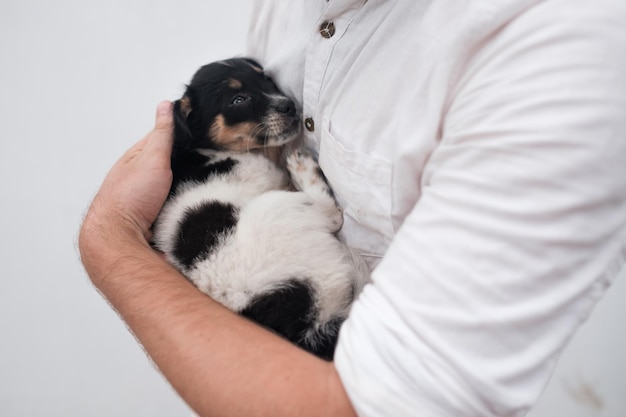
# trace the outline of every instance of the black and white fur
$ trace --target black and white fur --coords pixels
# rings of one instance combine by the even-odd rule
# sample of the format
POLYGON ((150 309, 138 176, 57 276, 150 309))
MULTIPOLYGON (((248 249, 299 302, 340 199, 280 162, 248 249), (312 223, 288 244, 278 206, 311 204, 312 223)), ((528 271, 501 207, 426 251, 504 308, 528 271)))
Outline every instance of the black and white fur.
POLYGON ((175 135, 172 162, 174 181, 170 195, 154 225, 153 242, 156 248, 164 252, 168 260, 203 292, 232 310, 259 323, 305 349, 325 359, 332 359, 340 325, 345 320, 353 300, 369 279, 369 271, 365 263, 336 236, 342 225, 342 213, 337 206, 317 164, 308 152, 300 148, 289 152, 284 160, 286 171, 262 154, 265 149, 286 145, 300 134, 300 121, 293 102, 283 95, 255 61, 242 58, 222 61, 202 67, 195 75, 182 98, 175 103, 175 135))

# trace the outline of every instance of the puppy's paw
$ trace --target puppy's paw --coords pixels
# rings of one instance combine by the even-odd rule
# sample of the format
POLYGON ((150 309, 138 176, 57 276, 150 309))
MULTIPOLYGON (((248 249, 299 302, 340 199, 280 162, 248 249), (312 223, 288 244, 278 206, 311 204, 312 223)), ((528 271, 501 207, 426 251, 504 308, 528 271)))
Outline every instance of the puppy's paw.
POLYGON ((328 195, 332 195, 327 183, 319 166, 309 151, 303 148, 299 148, 292 151, 286 158, 286 166, 291 178, 293 184, 296 189, 308 193, 323 193, 328 195))

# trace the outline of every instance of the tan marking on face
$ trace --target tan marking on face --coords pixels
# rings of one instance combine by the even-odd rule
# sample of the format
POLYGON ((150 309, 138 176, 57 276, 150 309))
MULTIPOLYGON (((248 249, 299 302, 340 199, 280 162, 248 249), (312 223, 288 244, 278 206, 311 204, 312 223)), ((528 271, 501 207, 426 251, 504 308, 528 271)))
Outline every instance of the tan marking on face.
POLYGON ((231 126, 227 125, 224 119, 223 115, 219 114, 216 118, 214 122, 211 126, 208 133, 209 139, 216 145, 226 150, 239 151, 245 151, 257 148, 262 147, 252 135, 253 130, 258 126, 253 122, 244 122, 231 126))
POLYGON ((190 101, 190 97, 184 96, 180 101, 180 110, 183 115, 186 119, 192 110, 190 101))
POLYGON ((231 79, 228 79, 227 84, 230 88, 238 90, 242 88, 242 82, 239 80, 233 78, 229 78, 231 79))

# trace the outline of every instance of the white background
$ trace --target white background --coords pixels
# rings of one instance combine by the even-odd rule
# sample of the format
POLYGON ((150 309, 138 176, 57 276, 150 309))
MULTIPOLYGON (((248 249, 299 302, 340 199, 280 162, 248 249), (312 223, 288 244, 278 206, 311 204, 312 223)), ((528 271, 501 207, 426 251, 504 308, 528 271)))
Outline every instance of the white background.
MULTIPOLYGON (((116 0, 101 2, 70 0, 0 0, 0 243, 0 417, 46 416, 61 417, 188 416, 189 410, 151 364, 120 320, 91 286, 82 269, 75 250, 75 238, 83 212, 109 168, 121 153, 151 128, 156 104, 163 99, 177 99, 194 71, 206 62, 243 54, 251 0, 208 1, 116 0)), ((622 276, 566 351, 549 388, 532 417, 626 417, 626 368, 623 356, 626 351, 626 277, 622 276)))

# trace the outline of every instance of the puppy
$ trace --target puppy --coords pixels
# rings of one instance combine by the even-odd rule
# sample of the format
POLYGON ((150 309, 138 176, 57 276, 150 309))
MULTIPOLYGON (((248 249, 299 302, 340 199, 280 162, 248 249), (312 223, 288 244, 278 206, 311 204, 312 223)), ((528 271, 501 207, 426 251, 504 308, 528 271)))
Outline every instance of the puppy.
POLYGON ((345 320, 353 300, 369 279, 369 271, 364 261, 342 242, 336 234, 343 224, 342 214, 335 202, 318 165, 305 149, 296 149, 285 157, 286 171, 264 156, 264 152, 294 141, 300 135, 301 125, 294 103, 282 93, 254 59, 238 58, 209 64, 199 69, 188 86, 183 97, 174 104, 175 126, 172 165, 174 179, 170 195, 153 227, 153 243, 179 271, 203 292, 232 310, 262 325, 317 356, 328 360, 332 359, 340 325, 345 320))

